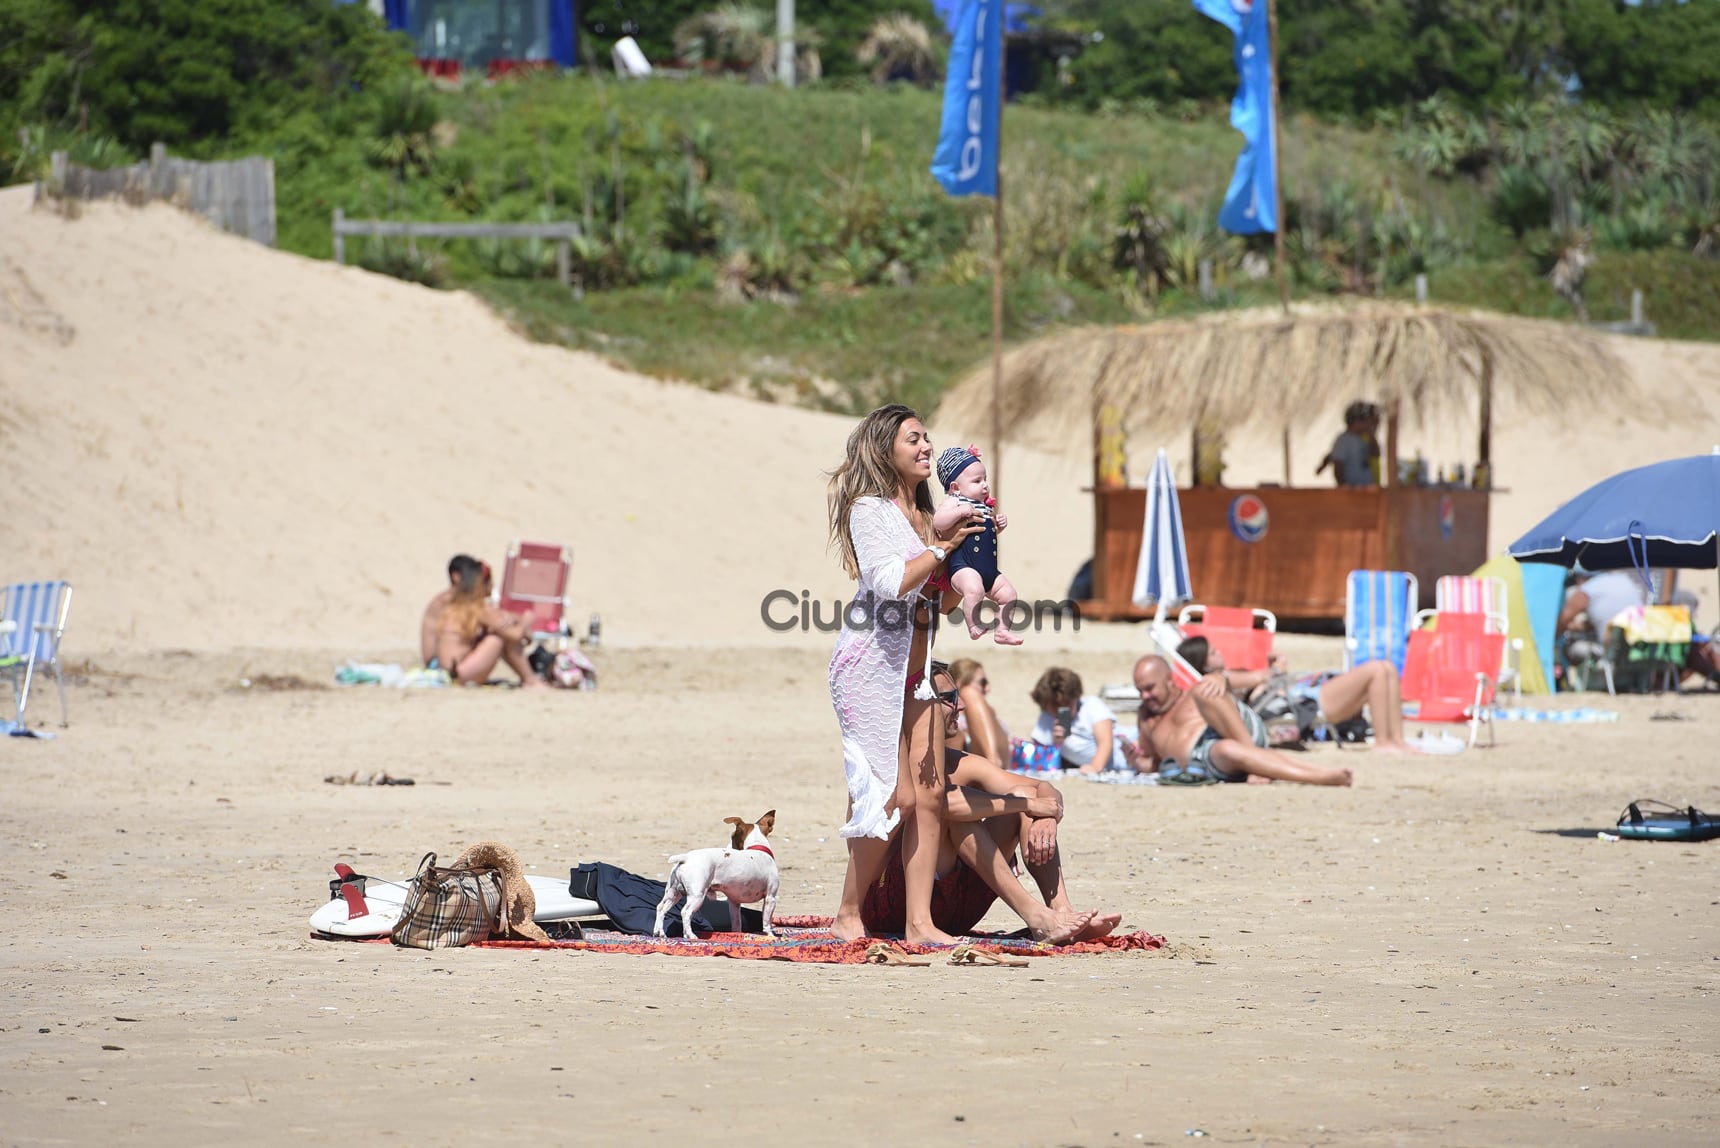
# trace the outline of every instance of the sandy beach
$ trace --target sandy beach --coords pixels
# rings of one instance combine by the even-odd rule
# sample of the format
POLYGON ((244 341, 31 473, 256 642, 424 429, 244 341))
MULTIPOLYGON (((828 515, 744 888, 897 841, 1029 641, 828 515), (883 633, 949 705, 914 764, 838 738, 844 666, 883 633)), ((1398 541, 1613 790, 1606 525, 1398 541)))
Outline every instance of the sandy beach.
MULTIPOLYGON (((757 609, 772 588, 842 596, 841 570, 824 549, 823 471, 836 463, 850 421, 633 377, 587 356, 524 342, 474 300, 257 248, 169 209, 92 208, 71 222, 30 208, 27 189, 0 194, 0 446, 11 465, 0 491, 0 578, 67 577, 77 588, 65 646, 71 726, 61 731, 51 683, 30 704, 56 741, 0 740, 0 838, 15 863, 0 954, 0 1144, 466 1142, 522 1138, 606 1144, 744 1137, 817 1144, 1182 1145, 1195 1133, 1236 1144, 1710 1144, 1720 1138, 1720 847, 1601 840, 1633 797, 1720 808, 1720 694, 1533 699, 1617 710, 1613 724, 1499 724, 1497 747, 1412 761, 1320 746, 1311 755, 1355 769, 1357 787, 1120 788, 1068 780, 1061 843, 1074 897, 1168 939, 1160 952, 1036 959, 1029 968, 889 968, 489 950, 417 951, 311 939, 307 924, 337 860, 386 878, 485 838, 511 843, 538 874, 598 859, 657 877, 667 854, 720 841, 723 816, 776 809, 783 914, 831 913, 843 877, 841 756, 825 680, 829 635, 766 630, 757 609), (418 615, 455 549, 491 558, 520 536, 573 544, 575 610, 604 618, 597 691, 335 689, 332 671, 347 658, 411 663, 418 615), (323 777, 358 769, 413 777, 412 787, 334 787, 323 777)), ((1684 414, 1660 424, 1504 421, 1493 549, 1593 480, 1627 465, 1706 450, 1720 435, 1720 348, 1621 340, 1639 383, 1684 414)), ((1059 596, 1092 536, 1079 456, 1013 449, 1004 458, 1016 579, 1029 597, 1059 596)), ((1050 665, 1074 667, 1091 686, 1125 680, 1146 639, 1139 628, 1091 625, 1005 652, 946 638, 943 653, 981 651, 1003 720, 1024 731, 1032 682, 1050 665)), ((1337 639, 1286 635, 1280 645, 1297 667, 1336 664, 1337 639)), ((1714 581, 1692 579, 1714 624, 1714 581)), ((1296 450, 1311 473, 1321 434, 1296 450)))

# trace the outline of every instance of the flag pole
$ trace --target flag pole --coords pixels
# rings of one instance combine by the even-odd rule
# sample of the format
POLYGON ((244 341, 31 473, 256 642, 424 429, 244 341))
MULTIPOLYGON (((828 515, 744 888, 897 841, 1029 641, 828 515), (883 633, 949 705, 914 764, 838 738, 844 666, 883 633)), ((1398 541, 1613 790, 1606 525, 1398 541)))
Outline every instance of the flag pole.
MULTIPOLYGON (((1278 69, 1276 0, 1267 0, 1269 25, 1269 69, 1271 88, 1273 131, 1272 138, 1275 204, 1275 268, 1282 309, 1286 316, 1290 316, 1290 301, 1287 277, 1284 233, 1285 223, 1283 203, 1278 69)), ((1282 432, 1283 483, 1286 488, 1293 486, 1290 433, 1287 423, 1282 432)))
POLYGON ((994 262, 992 282, 992 351, 993 365, 991 389, 991 429, 989 477, 993 500, 999 499, 1001 460, 1001 415, 1000 406, 1004 301, 1003 273, 1004 237, 1003 177, 1001 167, 1002 122, 1005 91, 1005 79, 1003 43, 1005 29, 1000 26, 998 33, 999 53, 997 80, 996 144, 994 157, 995 173, 994 218, 994 262))
POLYGON ((1271 90, 1273 129, 1272 143, 1273 153, 1275 208, 1275 263, 1281 304, 1286 315, 1290 313, 1289 291, 1286 274, 1284 231, 1285 222, 1283 208, 1279 87, 1278 72, 1276 0, 1267 0, 1269 27, 1269 70, 1271 90))

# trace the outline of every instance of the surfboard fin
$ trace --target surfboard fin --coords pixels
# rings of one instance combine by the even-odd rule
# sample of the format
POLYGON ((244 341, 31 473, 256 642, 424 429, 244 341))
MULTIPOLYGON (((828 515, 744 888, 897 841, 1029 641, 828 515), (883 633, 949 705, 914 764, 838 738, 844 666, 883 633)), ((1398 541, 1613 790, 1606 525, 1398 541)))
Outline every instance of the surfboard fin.
POLYGON ((343 883, 340 887, 340 892, 348 906, 348 920, 368 915, 370 911, 359 888, 355 884, 343 883))

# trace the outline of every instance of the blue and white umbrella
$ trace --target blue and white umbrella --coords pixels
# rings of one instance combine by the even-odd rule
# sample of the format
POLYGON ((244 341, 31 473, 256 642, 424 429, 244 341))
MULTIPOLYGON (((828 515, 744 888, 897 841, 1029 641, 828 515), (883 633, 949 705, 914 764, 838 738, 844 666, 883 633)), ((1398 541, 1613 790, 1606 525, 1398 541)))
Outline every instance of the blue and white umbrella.
POLYGON ((1139 607, 1155 606, 1155 620, 1162 620, 1167 610, 1188 602, 1192 595, 1186 544, 1174 476, 1164 449, 1160 447, 1148 480, 1142 547, 1138 561, 1132 599, 1139 607))
POLYGON ((1568 567, 1579 564, 1590 570, 1665 568, 1717 568, 1720 556, 1720 446, 1709 455, 1670 460, 1627 471, 1600 482, 1570 500, 1511 545, 1508 552, 1520 561, 1550 563, 1568 567))

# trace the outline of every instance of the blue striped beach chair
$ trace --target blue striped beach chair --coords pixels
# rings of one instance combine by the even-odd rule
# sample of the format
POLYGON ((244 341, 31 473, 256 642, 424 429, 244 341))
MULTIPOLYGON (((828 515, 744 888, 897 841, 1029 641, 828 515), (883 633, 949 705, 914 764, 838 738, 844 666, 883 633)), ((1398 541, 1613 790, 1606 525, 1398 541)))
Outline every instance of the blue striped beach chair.
POLYGON ((16 701, 16 719, 19 726, 23 726, 30 688, 36 667, 53 670, 59 690, 63 727, 68 723, 60 654, 60 647, 73 590, 68 582, 15 583, 6 587, 0 606, 0 674, 7 677, 16 701))
POLYGON ((1403 672, 1410 631, 1414 628, 1419 598, 1419 585, 1415 575, 1406 572, 1358 570, 1349 573, 1346 584, 1345 634, 1345 670, 1376 660, 1390 661, 1399 674, 1403 672))

